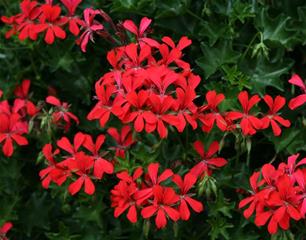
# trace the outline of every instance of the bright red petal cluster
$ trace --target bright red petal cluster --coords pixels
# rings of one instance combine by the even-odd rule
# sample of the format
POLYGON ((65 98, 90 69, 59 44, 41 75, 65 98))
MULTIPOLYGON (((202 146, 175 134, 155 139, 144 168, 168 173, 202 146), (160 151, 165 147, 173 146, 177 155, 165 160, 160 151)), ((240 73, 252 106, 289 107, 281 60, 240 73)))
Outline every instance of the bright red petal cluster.
MULTIPOLYGON (((57 147, 54 151, 51 144, 46 144, 43 149, 42 152, 48 163, 48 167, 40 171, 39 175, 40 175, 42 182, 42 186, 47 189, 52 181, 59 186, 69 179, 72 181, 69 186, 68 190, 72 196, 80 191, 83 186, 85 194, 92 195, 95 191, 94 180, 99 180, 103 178, 104 174, 112 174, 114 171, 114 164, 113 157, 109 158, 109 150, 111 151, 115 148, 117 154, 119 153, 124 156, 126 150, 134 141, 132 137, 129 142, 125 142, 124 148, 120 146, 110 147, 104 151, 101 148, 105 141, 105 135, 99 135, 94 142, 93 138, 90 135, 79 132, 74 137, 72 144, 68 138, 64 137, 57 141, 57 147)), ((125 139, 126 135, 131 130, 125 127, 122 131, 121 135, 118 134, 118 138, 125 139)))
POLYGON ((290 226, 290 219, 297 221, 306 217, 306 169, 300 167, 306 164, 306 158, 304 158, 298 162, 296 162, 300 154, 289 156, 287 163, 281 163, 276 170, 272 164, 266 164, 262 167, 260 172, 255 172, 250 179, 250 183, 252 190, 250 196, 242 200, 239 205, 239 208, 247 207, 244 211, 244 215, 248 220, 255 212, 255 224, 258 226, 262 226, 267 225, 270 234, 275 234, 279 228, 286 230, 288 230, 290 226))
POLYGON ((111 192, 112 207, 115 208, 114 216, 118 217, 122 214, 127 211, 127 217, 130 222, 135 223, 137 222, 139 213, 145 219, 155 218, 155 223, 157 228, 163 228, 167 225, 167 221, 171 220, 175 222, 180 219, 185 220, 189 220, 190 216, 190 208, 199 213, 203 211, 203 207, 202 203, 192 197, 196 194, 190 192, 191 189, 197 181, 197 177, 191 173, 187 173, 183 180, 178 174, 173 174, 172 170, 168 169, 165 170, 159 174, 159 163, 151 163, 147 169, 147 173, 143 175, 143 169, 140 167, 135 170, 132 176, 126 171, 118 173, 117 176, 120 181, 111 192), (174 182, 177 187, 170 187, 174 182))
MULTIPOLYGON (((5 156, 10 157, 13 155, 14 149, 14 143, 21 146, 27 145, 28 141, 23 135, 28 133, 28 124, 31 117, 38 113, 38 110, 34 104, 29 100, 29 96, 30 80, 24 80, 19 87, 18 85, 14 91, 15 97, 12 105, 11 106, 8 100, 0 101, 0 144, 2 144, 2 151, 5 156)), ((1 95, 2 97, 2 90, 1 95)))

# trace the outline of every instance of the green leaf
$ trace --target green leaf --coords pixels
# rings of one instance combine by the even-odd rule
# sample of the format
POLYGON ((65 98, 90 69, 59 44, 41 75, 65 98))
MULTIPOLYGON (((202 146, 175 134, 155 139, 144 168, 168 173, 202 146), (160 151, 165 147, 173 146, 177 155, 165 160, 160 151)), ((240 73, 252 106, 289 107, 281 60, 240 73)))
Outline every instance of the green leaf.
POLYGON ((287 47, 292 47, 297 41, 298 32, 293 29, 289 29, 289 22, 291 21, 291 17, 282 13, 277 16, 278 17, 272 18, 270 17, 268 13, 268 8, 262 8, 258 18, 256 18, 255 25, 256 27, 257 25, 258 30, 262 32, 264 40, 268 40, 279 43, 287 47))
POLYGON ((282 91, 284 90, 283 85, 283 81, 281 78, 282 75, 287 73, 292 66, 293 65, 293 61, 289 59, 280 59, 275 62, 269 61, 262 56, 261 56, 256 59, 252 61, 251 60, 243 62, 240 67, 245 74, 249 76, 250 81, 249 86, 251 86, 252 92, 260 94, 262 97, 265 93, 266 87, 270 86, 282 91))
POLYGON ((218 42, 215 46, 211 47, 204 43, 201 44, 201 48, 203 53, 203 57, 198 58, 196 61, 197 65, 203 69, 205 78, 209 77, 222 67, 225 64, 236 63, 240 55, 240 53, 233 50, 232 47, 232 42, 223 40, 225 41, 223 41, 218 42))

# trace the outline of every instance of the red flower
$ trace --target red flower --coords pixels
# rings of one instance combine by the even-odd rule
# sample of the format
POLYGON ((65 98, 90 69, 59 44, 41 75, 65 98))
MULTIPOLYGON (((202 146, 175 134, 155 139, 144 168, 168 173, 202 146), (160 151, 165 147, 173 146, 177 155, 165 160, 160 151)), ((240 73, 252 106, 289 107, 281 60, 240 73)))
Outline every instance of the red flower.
POLYGON ((143 208, 141 212, 141 215, 146 219, 151 217, 156 214, 155 221, 156 227, 159 228, 164 228, 167 224, 167 215, 171 220, 175 221, 179 220, 180 216, 180 214, 176 209, 171 206, 175 204, 179 201, 179 196, 177 196, 175 192, 172 188, 168 187, 155 186, 154 190, 154 199, 152 205, 143 208))
POLYGON ((55 37, 62 39, 66 39, 66 32, 59 26, 66 23, 66 19, 60 17, 61 12, 61 8, 58 6, 53 6, 49 4, 45 4, 41 6, 42 14, 40 17, 40 22, 41 23, 36 26, 36 30, 37 32, 41 32, 46 31, 45 37, 44 39, 47 44, 52 44, 54 41, 55 37))
POLYGON ((112 207, 115 207, 114 216, 118 217, 124 212, 128 209, 127 217, 130 222, 135 223, 137 222, 137 206, 136 201, 135 194, 138 190, 137 184, 135 182, 142 174, 143 172, 141 168, 137 168, 134 173, 133 176, 130 176, 127 171, 121 172, 117 174, 117 177, 122 180, 114 187, 115 188, 111 191, 111 195, 112 207))
POLYGON ((131 127, 127 125, 122 127, 120 134, 119 134, 117 129, 115 128, 109 128, 107 131, 108 134, 112 136, 115 140, 116 142, 116 146, 115 148, 117 157, 125 158, 125 150, 135 142, 133 138, 133 134, 131 131, 131 127))
POLYGON ((13 141, 15 141, 18 145, 23 146, 28 144, 28 142, 26 138, 22 136, 23 134, 27 133, 28 129, 28 127, 27 123, 21 121, 19 114, 13 113, 9 115, 4 113, 0 113, 0 143, 4 142, 3 147, 2 145, 2 150, 5 156, 10 157, 12 156, 14 149, 13 145, 13 141))
POLYGON ((224 99, 225 98, 223 94, 217 94, 215 90, 211 91, 208 91, 206 94, 207 105, 203 107, 199 111, 208 110, 211 112, 209 113, 202 114, 199 116, 199 120, 203 123, 202 130, 206 132, 210 132, 213 127, 215 122, 218 127, 221 131, 226 131, 227 129, 227 122, 219 111, 218 106, 224 99))
POLYGON ((112 163, 100 156, 99 151, 105 140, 105 136, 103 135, 99 135, 96 140, 96 143, 94 143, 92 138, 90 135, 86 135, 86 138, 83 145, 86 149, 90 151, 94 159, 94 168, 93 175, 98 179, 102 179, 104 173, 111 174, 113 173, 114 169, 114 167, 112 163))
POLYGON ((303 93, 303 94, 300 95, 290 100, 289 105, 288 105, 291 110, 292 108, 292 110, 299 107, 300 106, 306 103, 306 85, 300 77, 296 74, 294 74, 289 81, 289 83, 290 83, 299 87, 300 87, 303 93))
POLYGON ((72 172, 76 173, 79 177, 78 179, 69 185, 68 190, 72 196, 79 192, 83 185, 84 185, 84 192, 89 195, 90 195, 94 194, 95 190, 95 186, 90 177, 90 173, 92 169, 94 164, 94 160, 92 157, 88 156, 83 152, 79 152, 75 154, 75 158, 70 160, 68 166, 68 167, 72 172))
POLYGON ((293 178, 293 182, 294 180, 294 175, 298 167, 303 166, 301 165, 306 165, 306 158, 304 158, 297 163, 296 162, 296 161, 300 155, 301 154, 295 154, 288 157, 287 164, 285 163, 280 163, 278 169, 279 170, 283 173, 288 175, 289 177, 293 178))
POLYGON ((160 95, 152 94, 151 94, 149 100, 150 98, 150 104, 152 108, 152 112, 154 117, 151 118, 150 121, 151 122, 147 121, 146 130, 147 132, 151 132, 155 130, 156 128, 161 138, 166 138, 168 134, 168 130, 167 129, 166 124, 169 124, 176 127, 179 131, 180 127, 179 119, 174 115, 169 112, 173 107, 174 105, 174 100, 173 98, 169 96, 161 97, 160 95))
POLYGON ((53 96, 49 96, 46 98, 46 102, 57 107, 55 111, 52 115, 53 121, 55 124, 60 125, 62 119, 66 123, 64 126, 65 131, 69 131, 68 130, 70 127, 71 123, 71 119, 75 121, 78 125, 79 124, 79 120, 75 115, 70 112, 69 111, 70 104, 69 106, 68 103, 64 102, 62 103, 60 100, 53 96))
POLYGON ((97 98, 99 101, 96 105, 91 111, 88 115, 87 118, 89 120, 99 119, 100 125, 101 127, 105 127, 105 125, 108 121, 112 112, 113 101, 112 103, 111 98, 111 97, 115 89, 113 86, 107 86, 103 85, 98 82, 95 85, 96 92, 97 96, 97 98))
POLYGON ((10 230, 13 226, 14 225, 10 222, 5 222, 7 223, 4 223, 0 229, 0 239, 4 240, 8 240, 8 237, 7 239, 6 235, 10 230))
POLYGON ((202 211, 203 211, 203 207, 202 203, 192 198, 192 194, 188 194, 188 191, 193 187, 197 180, 197 178, 193 175, 189 173, 185 175, 184 180, 182 180, 181 176, 180 176, 176 174, 172 177, 172 181, 179 187, 180 191, 180 198, 179 209, 180 215, 182 220, 188 220, 190 217, 190 211, 188 207, 188 205, 196 212, 198 213, 202 211))
POLYGON ((87 137, 83 133, 79 132, 74 136, 74 139, 73 146, 70 142, 68 138, 64 137, 57 141, 57 146, 62 149, 71 154, 72 158, 74 158, 77 153, 78 153, 79 149, 84 143, 87 137))
POLYGON ((138 28, 132 20, 125 20, 123 23, 123 27, 127 30, 132 33, 136 36, 136 40, 140 42, 140 44, 146 43, 147 44, 150 46, 154 47, 158 47, 159 45, 160 44, 156 41, 150 38, 148 38, 146 37, 146 33, 150 24, 151 24, 152 20, 146 17, 143 17, 141 20, 139 28, 138 28))
POLYGON ((42 151, 44 155, 48 162, 48 167, 44 169, 39 172, 39 175, 42 181, 42 186, 47 189, 52 181, 56 183, 58 186, 62 185, 71 174, 65 166, 61 166, 64 164, 58 163, 55 161, 54 157, 60 153, 59 149, 56 149, 53 153, 52 150, 52 146, 51 144, 47 144, 43 147, 42 151))
POLYGON ((12 36, 16 34, 17 33, 18 33, 17 29, 18 25, 16 22, 16 20, 17 16, 5 17, 7 16, 1 16, 1 21, 5 23, 6 24, 11 25, 11 29, 6 32, 5 34, 5 38, 8 39, 12 36))
POLYGON ((72 34, 76 36, 78 35, 80 31, 79 26, 82 26, 83 22, 84 21, 80 20, 78 16, 75 16, 75 13, 76 9, 82 1, 83 0, 61 0, 61 1, 67 9, 68 10, 68 14, 69 30, 72 34))
POLYGON ((227 161, 223 158, 217 157, 213 157, 215 154, 219 149, 219 145, 217 141, 215 141, 210 145, 207 154, 205 151, 204 146, 202 142, 198 140, 198 141, 194 142, 193 146, 196 151, 200 156, 201 157, 200 162, 195 165, 189 172, 197 177, 201 176, 203 173, 208 174, 210 174, 211 169, 214 167, 221 167, 227 164, 227 161))
POLYGON ((255 172, 250 178, 249 182, 252 189, 251 194, 252 195, 240 201, 239 206, 239 208, 242 208, 249 204, 250 204, 248 208, 244 210, 243 214, 246 219, 250 218, 250 217, 254 212, 256 209, 256 212, 261 212, 264 207, 264 202, 263 204, 264 197, 262 193, 260 193, 259 187, 263 184, 259 182, 258 181, 260 176, 260 172, 255 172))
POLYGON ((38 111, 38 110, 34 104, 29 100, 29 90, 31 82, 31 81, 26 79, 22 81, 21 85, 17 86, 14 92, 14 95, 20 99, 16 99, 14 104, 25 107, 27 114, 31 116, 35 115, 38 111))
POLYGON ((153 195, 154 189, 155 187, 160 185, 163 182, 172 177, 173 173, 171 169, 167 169, 158 176, 159 164, 160 163, 151 163, 148 167, 148 172, 145 177, 145 182, 146 188, 143 189, 138 192, 136 197, 137 199, 137 203, 141 204, 141 203, 149 198, 153 195))
POLYGON ((148 92, 143 90, 140 90, 138 94, 135 92, 129 92, 126 97, 127 103, 130 106, 135 108, 135 111, 131 111, 126 114, 123 119, 124 122, 128 123, 134 121, 134 127, 137 132, 141 132, 144 128, 145 124, 145 122, 148 123, 154 124, 156 120, 154 114, 151 113, 153 112, 147 111, 142 110, 145 106, 148 99, 148 92))
POLYGON ((240 126, 244 135, 252 135, 256 133, 256 130, 261 128, 262 126, 262 122, 258 118, 254 116, 249 113, 252 107, 260 101, 260 99, 257 94, 253 96, 249 99, 248 93, 245 91, 243 91, 239 93, 238 98, 241 105, 243 109, 243 113, 234 111, 228 113, 227 117, 232 120, 242 119, 240 123, 240 126))
POLYGON ((283 174, 278 180, 276 184, 276 191, 272 192, 267 200, 268 206, 273 206, 274 208, 273 210, 257 213, 255 220, 255 224, 258 226, 262 226, 266 224, 266 222, 270 219, 268 226, 268 230, 270 234, 276 233, 278 229, 278 226, 285 230, 289 229, 289 225, 290 217, 296 220, 300 220, 301 216, 299 212, 296 207, 297 207, 299 201, 295 190, 289 177, 283 174))
POLYGON ((195 115, 197 111, 197 108, 193 101, 196 97, 196 93, 195 92, 192 88, 188 86, 185 90, 181 89, 182 88, 177 88, 176 91, 177 98, 174 104, 174 108, 178 113, 177 118, 179 123, 178 127, 178 131, 182 133, 185 128, 186 124, 187 121, 192 127, 194 131, 197 127, 197 123, 195 115))
POLYGON ((285 104, 285 98, 278 96, 273 100, 271 96, 265 94, 264 99, 264 100, 269 107, 269 111, 266 116, 262 119, 261 118, 262 123, 262 127, 263 129, 268 128, 270 124, 271 124, 273 131, 273 132, 275 136, 279 136, 281 133, 281 129, 278 125, 278 123, 286 127, 290 127, 290 121, 283 118, 277 113, 285 104))
MULTIPOLYGON (((301 216, 301 217, 305 219, 306 211, 306 170, 304 169, 300 170, 300 169, 295 172, 294 176, 299 187, 300 187, 300 191, 302 195, 300 197, 300 204, 299 209, 301 216)), ((306 158, 305 158, 302 160, 306 161, 306 158)))
POLYGON ((98 10, 94 10, 90 8, 86 8, 84 11, 84 19, 83 26, 85 29, 85 30, 77 41, 78 44, 80 44, 82 52, 86 52, 86 48, 89 40, 93 41, 94 43, 93 34, 96 32, 103 30, 104 26, 99 22, 93 19, 98 15, 101 15, 101 12, 98 10))
POLYGON ((24 40, 29 37, 32 40, 36 40, 38 35, 37 34, 37 28, 36 30, 37 25, 34 22, 39 16, 41 13, 41 9, 38 5, 38 1, 24 0, 20 3, 20 6, 22 13, 17 15, 15 20, 17 24, 17 31, 19 32, 19 36, 18 36, 20 40, 24 40))

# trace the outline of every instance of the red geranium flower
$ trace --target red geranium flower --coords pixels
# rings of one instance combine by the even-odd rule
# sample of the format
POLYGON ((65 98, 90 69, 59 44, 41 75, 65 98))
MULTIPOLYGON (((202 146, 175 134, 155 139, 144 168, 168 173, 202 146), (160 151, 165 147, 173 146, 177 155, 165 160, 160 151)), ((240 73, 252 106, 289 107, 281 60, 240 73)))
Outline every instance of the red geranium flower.
POLYGON ((90 177, 90 173, 94 165, 94 161, 93 157, 89 156, 88 156, 83 152, 79 152, 75 154, 75 158, 70 160, 68 164, 67 165, 70 170, 78 175, 79 177, 78 179, 69 185, 68 190, 72 196, 79 192, 83 185, 84 185, 84 192, 89 195, 90 195, 94 194, 95 190, 95 186, 90 177))
POLYGON ((273 132, 275 136, 279 136, 281 133, 281 129, 278 125, 278 123, 286 127, 290 127, 290 121, 283 118, 277 113, 285 104, 285 98, 278 96, 273 100, 271 96, 265 94, 264 99, 264 100, 269 107, 269 111, 265 117, 261 119, 262 123, 262 127, 263 129, 268 128, 270 124, 271 124, 273 131, 273 132))
POLYGON ((3 152, 5 156, 10 157, 12 156, 14 149, 13 145, 13 141, 14 141, 19 145, 23 146, 28 144, 28 142, 26 138, 22 136, 24 134, 28 132, 28 126, 26 122, 22 122, 19 115, 15 113, 13 113, 9 115, 4 113, 0 113, 0 143, 4 142, 2 149, 3 152))
POLYGON ((115 128, 109 128, 107 131, 108 134, 112 136, 115 140, 116 142, 116 146, 115 148, 117 157, 125 158, 125 150, 135 142, 133 138, 133 134, 130 126, 127 125, 122 127, 120 134, 119 134, 117 129, 115 128))
POLYGON ((94 143, 92 138, 90 135, 86 135, 86 136, 85 140, 83 144, 85 148, 91 152, 92 156, 94 159, 94 168, 93 175, 98 179, 102 179, 104 173, 111 174, 113 173, 114 169, 114 167, 112 163, 102 157, 99 153, 99 151, 105 140, 105 136, 100 134, 97 138, 95 143, 94 143))
POLYGON ((22 81, 21 85, 17 86, 14 92, 14 95, 20 99, 15 99, 15 101, 14 105, 24 106, 28 115, 32 116, 36 114, 38 111, 38 110, 34 104, 29 100, 29 92, 31 81, 27 79, 22 81))
POLYGON ((260 101, 260 99, 258 95, 254 95, 249 99, 248 93, 247 91, 243 91, 239 93, 238 98, 241 105, 243 109, 243 113, 235 111, 232 111, 227 114, 227 117, 232 120, 234 120, 241 119, 240 124, 240 126, 244 135, 252 135, 256 133, 256 130, 261 128, 262 126, 262 121, 260 120, 256 117, 252 115, 250 115, 250 111, 252 107, 260 101))
POLYGON ((290 100, 289 104, 289 108, 293 110, 293 109, 297 108, 302 105, 306 103, 306 85, 300 77, 296 74, 294 74, 289 81, 289 83, 290 83, 297 86, 302 90, 303 94, 300 95, 290 100))
POLYGON ((227 161, 223 158, 217 157, 213 157, 219 149, 219 144, 216 140, 210 145, 208 150, 206 154, 204 147, 204 146, 202 142, 198 140, 198 141, 194 142, 193 146, 196 151, 200 156, 201 157, 200 162, 195 165, 190 171, 190 173, 191 173, 197 177, 201 176, 204 173, 210 175, 211 173, 211 169, 214 167, 221 167, 227 164, 227 161))
POLYGON ((192 198, 192 194, 188 193, 189 190, 193 187, 197 180, 197 178, 192 174, 189 173, 185 175, 184 180, 178 175, 177 174, 173 175, 172 180, 179 188, 180 190, 180 195, 179 209, 180 215, 182 220, 188 220, 190 217, 190 211, 188 207, 188 205, 196 212, 198 213, 202 211, 203 211, 203 207, 202 203, 192 198))
POLYGON ((155 221, 156 227, 159 228, 164 228, 167 224, 167 215, 171 220, 175 221, 179 220, 180 216, 180 213, 172 206, 175 204, 179 201, 179 197, 172 188, 168 187, 156 186, 154 189, 154 199, 151 205, 143 208, 141 212, 142 217, 146 219, 151 217, 156 214, 155 221))
POLYGON ((53 96, 49 96, 46 98, 46 102, 57 107, 54 113, 52 114, 53 120, 54 123, 59 125, 60 124, 62 119, 66 124, 64 126, 65 131, 69 131, 68 130, 70 127, 71 123, 71 119, 75 121, 78 125, 79 124, 79 120, 73 113, 69 112, 69 109, 70 105, 68 103, 64 102, 63 103, 57 98, 53 96))

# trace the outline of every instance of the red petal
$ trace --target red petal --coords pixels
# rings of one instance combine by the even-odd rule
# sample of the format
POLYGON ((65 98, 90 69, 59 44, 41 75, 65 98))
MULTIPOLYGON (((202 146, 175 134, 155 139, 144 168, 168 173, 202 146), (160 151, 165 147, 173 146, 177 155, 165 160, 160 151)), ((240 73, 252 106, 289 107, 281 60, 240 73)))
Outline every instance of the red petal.
POLYGON ((193 143, 194 148, 199 155, 203 158, 204 158, 205 154, 204 147, 203 143, 201 141, 197 140, 197 141, 193 143))
POLYGON ((152 215, 156 213, 157 209, 157 207, 155 206, 147 206, 149 207, 144 207, 141 212, 142 217, 146 219, 146 218, 150 218, 152 215))
POLYGON ((60 100, 53 96, 49 96, 46 98, 46 102, 53 105, 57 106, 61 106, 61 104, 60 100))
POLYGON ((203 211, 203 204, 200 202, 190 197, 186 197, 185 199, 193 210, 198 213, 203 211))
POLYGON ((92 181, 89 177, 85 177, 85 188, 84 192, 88 194, 89 195, 90 195, 94 194, 95 190, 95 186, 92 181))
POLYGON ((84 182, 84 177, 79 177, 77 180, 69 185, 68 190, 72 196, 73 195, 74 195, 79 192, 84 182))
POLYGON ((303 95, 300 95, 290 100, 289 105, 288 105, 291 110, 293 110, 306 103, 306 94, 301 94, 303 95))
POLYGON ((179 210, 181 219, 186 221, 187 220, 190 218, 190 212, 186 202, 184 199, 182 199, 179 206, 179 210))
POLYGON ((7 138, 6 139, 2 148, 3 154, 8 157, 11 157, 13 153, 14 149, 13 148, 13 143, 11 138, 9 137, 7 138))
POLYGON ((136 223, 137 221, 137 213, 135 205, 132 205, 129 209, 127 215, 128 220, 133 223, 136 223))
POLYGON ((158 229, 163 228, 166 226, 167 222, 167 221, 164 210, 163 209, 159 209, 157 213, 157 215, 155 219, 156 226, 158 229))

